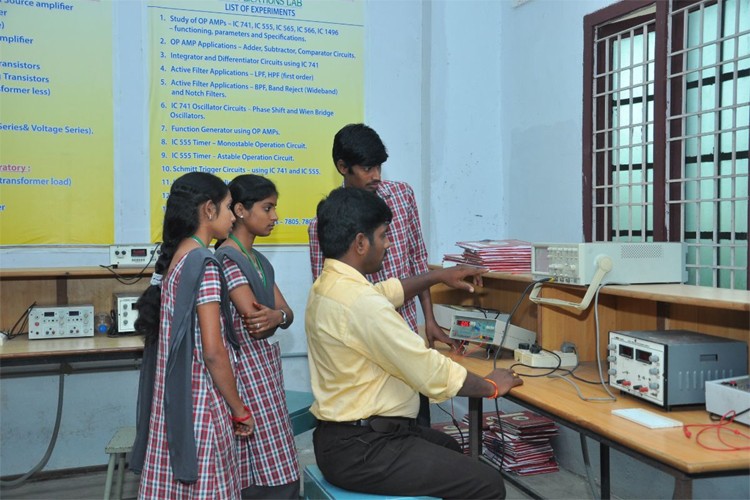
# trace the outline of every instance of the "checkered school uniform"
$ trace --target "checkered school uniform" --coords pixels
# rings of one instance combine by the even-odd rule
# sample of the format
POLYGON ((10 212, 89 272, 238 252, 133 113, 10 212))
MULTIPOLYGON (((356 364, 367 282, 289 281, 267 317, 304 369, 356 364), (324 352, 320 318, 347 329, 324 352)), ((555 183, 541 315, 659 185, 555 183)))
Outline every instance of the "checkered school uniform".
MULTIPOLYGON (((240 315, 232 304, 234 327, 240 341, 241 348, 237 355, 236 372, 240 393, 247 402, 255 421, 255 429, 250 439, 237 439, 240 483, 243 489, 252 485, 263 486, 280 486, 299 480, 299 469, 293 433, 285 399, 282 365, 279 345, 265 339, 259 340, 253 339, 243 327, 240 315)), ((237 264, 225 255, 222 264, 229 291, 250 283, 237 264)))
MULTIPOLYGON (((402 182, 382 181, 376 192, 386 203, 393 213, 393 219, 389 227, 388 234, 391 244, 386 253, 381 272, 365 276, 370 282, 375 283, 391 278, 402 279, 428 272, 426 247, 423 240, 417 205, 413 190, 408 184, 402 182)), ((319 244, 317 230, 317 219, 313 219, 308 229, 310 244, 310 257, 314 280, 321 274, 324 259, 319 244)), ((417 331, 416 297, 405 302, 398 311, 413 331, 417 331)))
MULTIPOLYGON (((138 497, 144 499, 179 499, 200 498, 231 499, 240 498, 240 493, 234 437, 229 407, 215 386, 204 362, 201 338, 197 320, 194 335, 195 346, 192 364, 192 387, 195 441, 197 450, 198 481, 188 485, 174 479, 170 461, 165 424, 164 399, 165 372, 177 289, 185 258, 184 256, 162 283, 159 345, 147 451, 141 477, 138 497)), ((209 262, 198 292, 197 305, 220 301, 220 271, 215 263, 209 262)))

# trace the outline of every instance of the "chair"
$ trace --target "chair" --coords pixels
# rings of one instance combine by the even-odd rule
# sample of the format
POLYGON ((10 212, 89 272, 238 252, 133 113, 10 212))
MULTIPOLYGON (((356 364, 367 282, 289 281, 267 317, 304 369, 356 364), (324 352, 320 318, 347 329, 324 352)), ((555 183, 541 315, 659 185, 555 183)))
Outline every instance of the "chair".
POLYGON ((118 499, 122 498, 126 454, 132 450, 135 438, 135 427, 120 427, 115 433, 105 448, 105 452, 110 455, 109 459, 104 496, 104 500, 109 500, 111 492, 112 483, 115 467, 115 462, 117 459, 117 483, 116 490, 118 499))
POLYGON ((312 393, 307 392, 287 390, 285 393, 286 403, 293 430, 294 436, 315 428, 317 421, 309 410, 314 400, 312 393))
POLYGON ((396 500, 419 499, 426 500, 431 499, 438 500, 434 497, 424 496, 417 497, 397 496, 368 494, 349 491, 335 486, 325 480, 318 466, 310 464, 304 468, 304 482, 303 486, 304 496, 305 500, 396 500))

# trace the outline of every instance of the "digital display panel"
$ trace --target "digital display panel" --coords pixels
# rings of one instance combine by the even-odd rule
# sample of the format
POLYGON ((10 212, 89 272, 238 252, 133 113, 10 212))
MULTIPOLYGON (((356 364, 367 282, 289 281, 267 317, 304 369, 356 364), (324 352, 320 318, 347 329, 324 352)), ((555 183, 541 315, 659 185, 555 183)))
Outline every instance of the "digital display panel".
POLYGON ((634 351, 633 347, 624 345, 619 345, 619 355, 626 358, 633 359, 633 351, 634 351))
POLYGON ((44 317, 54 317, 55 315, 55 313, 53 312, 44 312, 44 317))
POLYGON ((456 323, 457 326, 464 327, 469 327, 471 326, 471 322, 466 320, 457 320, 456 323))
POLYGON ((71 310, 73 311, 69 311, 68 314, 70 316, 79 316, 80 312, 76 310, 71 310))
POLYGON ((144 248, 139 248, 137 249, 131 249, 131 257, 146 257, 147 255, 147 250, 144 248))
POLYGON ((650 358, 651 354, 649 351, 644 351, 636 349, 636 360, 644 363, 651 364, 650 358))

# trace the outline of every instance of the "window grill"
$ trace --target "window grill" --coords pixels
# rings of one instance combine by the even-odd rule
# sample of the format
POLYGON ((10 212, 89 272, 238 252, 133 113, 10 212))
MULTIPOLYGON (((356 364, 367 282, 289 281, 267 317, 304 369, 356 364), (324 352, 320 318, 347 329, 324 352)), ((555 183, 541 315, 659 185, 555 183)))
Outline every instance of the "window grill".
POLYGON ((684 241, 688 249, 687 266, 689 284, 747 290, 748 272, 748 155, 750 136, 750 2, 744 0, 657 2, 635 1, 622 2, 586 17, 585 68, 587 73, 584 108, 584 230, 588 241, 684 241))

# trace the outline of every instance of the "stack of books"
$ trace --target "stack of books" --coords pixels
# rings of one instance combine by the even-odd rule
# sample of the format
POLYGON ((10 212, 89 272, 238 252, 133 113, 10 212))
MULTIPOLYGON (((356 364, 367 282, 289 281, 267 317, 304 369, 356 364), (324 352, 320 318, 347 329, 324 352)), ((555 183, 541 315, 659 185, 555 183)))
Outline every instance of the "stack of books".
MULTIPOLYGON (((498 426, 498 416, 496 412, 488 412, 483 415, 483 456, 495 468, 521 475, 532 475, 553 472, 557 472, 559 468, 549 439, 558 434, 559 430, 554 421, 547 417, 525 410, 514 413, 500 413, 500 419, 502 426, 498 426)), ((468 421, 464 416, 464 424, 468 421)), ((468 431, 465 438, 468 440, 468 431)))
POLYGON ((459 422, 455 422, 459 425, 456 425, 452 422, 436 423, 432 424, 432 428, 443 432, 449 435, 455 439, 461 448, 464 454, 470 454, 469 445, 469 427, 467 423, 463 421, 459 422))
POLYGON ((463 254, 445 254, 443 260, 445 265, 459 263, 488 268, 491 271, 513 273, 531 273, 531 257, 532 245, 528 242, 517 240, 481 240, 479 241, 471 241, 457 242, 456 245, 464 249, 463 254))

